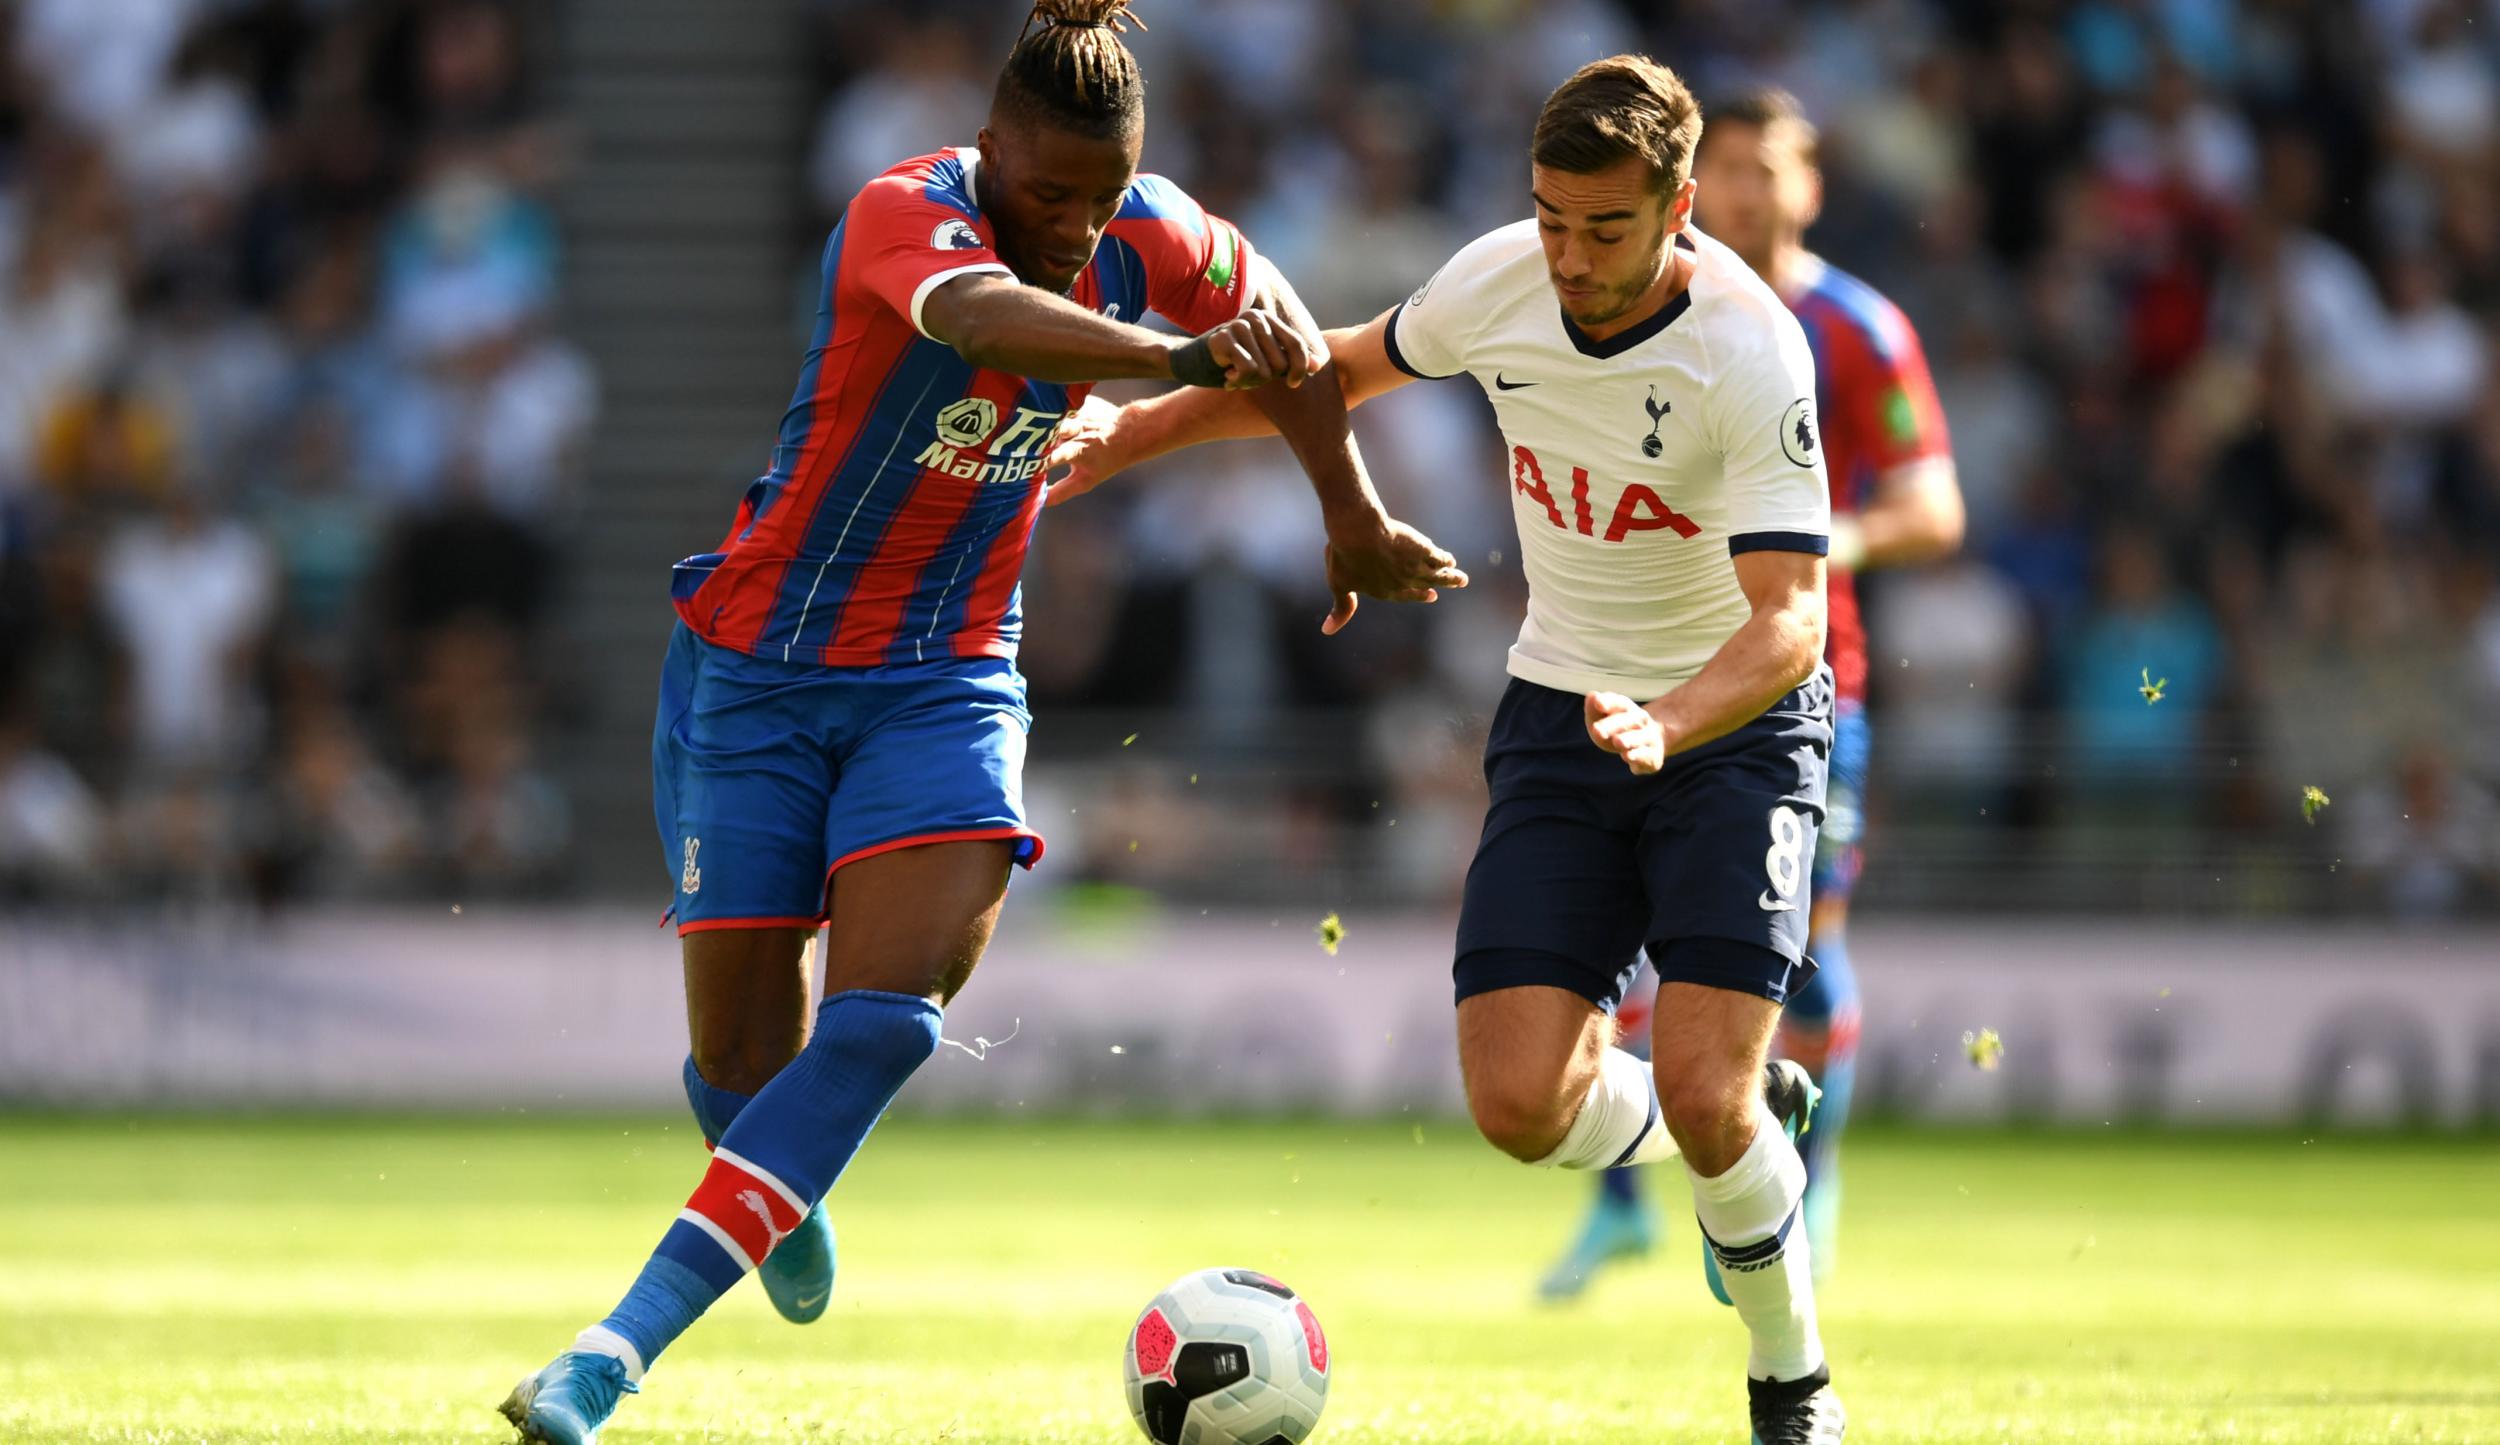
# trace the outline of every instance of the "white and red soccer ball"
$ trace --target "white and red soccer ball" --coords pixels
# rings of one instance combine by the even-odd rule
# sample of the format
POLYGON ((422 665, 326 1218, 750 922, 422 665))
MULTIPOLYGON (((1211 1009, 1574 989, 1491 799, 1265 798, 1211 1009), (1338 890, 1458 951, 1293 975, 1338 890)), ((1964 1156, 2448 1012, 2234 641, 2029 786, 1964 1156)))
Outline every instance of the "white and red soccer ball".
POLYGON ((1287 1286, 1266 1274, 1244 1269, 1208 1269, 1182 1277, 1155 1297, 1132 1328, 1124 1354, 1126 1393, 1134 1419, 1155 1445, 1301 1445, 1314 1431, 1328 1394, 1330 1360, 1325 1336, 1308 1305, 1287 1286))

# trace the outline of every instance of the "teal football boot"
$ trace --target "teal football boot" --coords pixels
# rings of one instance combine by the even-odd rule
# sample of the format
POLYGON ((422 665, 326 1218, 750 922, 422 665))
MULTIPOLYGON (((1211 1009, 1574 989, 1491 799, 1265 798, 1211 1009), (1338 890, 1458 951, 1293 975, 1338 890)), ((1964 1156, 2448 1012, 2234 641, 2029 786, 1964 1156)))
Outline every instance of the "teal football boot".
POLYGON ((596 1445, 599 1430, 625 1394, 638 1393, 639 1387, 627 1379, 623 1363, 611 1355, 569 1350, 538 1372, 522 1379, 498 1409, 520 1431, 521 1440, 549 1445, 596 1445))
POLYGON ((836 1236, 823 1203, 820 1199, 796 1227, 772 1250, 756 1274, 774 1308, 788 1321, 805 1325, 824 1314, 834 1285, 837 1264, 836 1236))
POLYGON ((1539 1282, 1539 1297, 1549 1303, 1568 1302, 1583 1293, 1593 1276, 1611 1262, 1647 1255, 1656 1245, 1661 1229, 1657 1208, 1645 1199, 1627 1199, 1599 1192, 1575 1241, 1539 1282))

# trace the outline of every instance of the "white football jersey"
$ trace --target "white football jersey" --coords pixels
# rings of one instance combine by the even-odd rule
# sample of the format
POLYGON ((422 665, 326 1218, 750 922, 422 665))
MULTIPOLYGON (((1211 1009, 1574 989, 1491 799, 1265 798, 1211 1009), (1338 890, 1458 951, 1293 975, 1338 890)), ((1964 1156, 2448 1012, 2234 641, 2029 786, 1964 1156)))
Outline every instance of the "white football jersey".
POLYGON ((1386 334, 1391 361, 1418 378, 1472 374, 1492 403, 1508 449, 1511 497, 1530 592, 1525 621, 1508 660, 1512 676, 1561 691, 1611 690, 1648 702, 1690 678, 1751 616, 1732 558, 1747 550, 1828 551, 1829 509, 1811 356, 1799 323, 1735 253, 1688 226, 1674 241, 1696 259, 1689 287, 1647 322, 1598 342, 1568 321, 1551 286, 1534 219, 1495 230, 1467 246, 1392 315, 1386 334))

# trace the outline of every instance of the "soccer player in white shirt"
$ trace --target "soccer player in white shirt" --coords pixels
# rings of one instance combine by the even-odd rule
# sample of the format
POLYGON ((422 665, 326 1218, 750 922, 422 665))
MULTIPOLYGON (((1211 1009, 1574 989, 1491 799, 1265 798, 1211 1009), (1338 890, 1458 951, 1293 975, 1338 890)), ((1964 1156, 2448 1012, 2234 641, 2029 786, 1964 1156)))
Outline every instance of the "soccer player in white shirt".
MULTIPOLYGON (((1485 758, 1491 805, 1462 906, 1455 965, 1461 1069, 1475 1122, 1492 1143, 1525 1162, 1593 1170, 1684 1155, 1703 1234, 1752 1340, 1748 1372, 1753 1437, 1764 1445, 1825 1445, 1845 1430, 1816 1325, 1796 1135, 1810 1122, 1813 1089, 1797 1066, 1765 1064, 1782 1005, 1814 972, 1804 952, 1811 872, 1832 739, 1833 675, 1822 663, 1829 511, 1811 357, 1797 321, 1740 258, 1689 224, 1700 110, 1676 74, 1643 56, 1619 56, 1589 64, 1548 98, 1532 142, 1532 217, 1472 242, 1407 301, 1361 328, 1327 335, 1349 404, 1415 380, 1471 375, 1493 403, 1509 451, 1508 480, 1531 595, 1485 758), (1654 1067, 1615 1046, 1614 1011, 1644 949, 1661 977, 1652 1033, 1654 1067)), ((1128 466, 1189 444, 1273 430, 1246 400, 1202 390, 1083 412, 1060 435, 1054 504, 1128 466)))

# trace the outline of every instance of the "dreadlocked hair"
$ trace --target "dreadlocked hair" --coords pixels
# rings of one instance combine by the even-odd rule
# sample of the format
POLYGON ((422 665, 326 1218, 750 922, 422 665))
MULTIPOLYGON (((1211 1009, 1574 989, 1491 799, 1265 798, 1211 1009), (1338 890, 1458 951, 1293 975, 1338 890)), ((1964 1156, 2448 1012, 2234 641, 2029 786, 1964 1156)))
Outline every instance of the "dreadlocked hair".
POLYGON ((1135 59, 1119 37, 1132 22, 1142 30, 1145 23, 1130 11, 1130 0, 1037 0, 999 77, 994 106, 1005 115, 1021 120, 1044 122, 1092 136, 1110 138, 1128 134, 1143 122, 1144 79, 1135 59))

